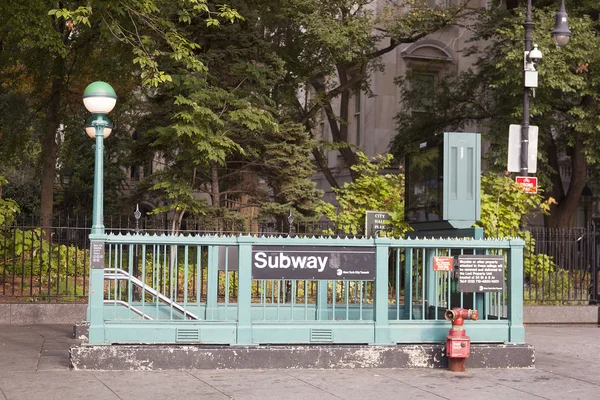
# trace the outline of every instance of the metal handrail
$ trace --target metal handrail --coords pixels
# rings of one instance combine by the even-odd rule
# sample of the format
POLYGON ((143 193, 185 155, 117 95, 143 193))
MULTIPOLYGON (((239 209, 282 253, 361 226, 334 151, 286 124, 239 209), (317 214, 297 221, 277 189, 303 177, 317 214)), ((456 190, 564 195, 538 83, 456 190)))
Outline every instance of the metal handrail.
POLYGON ((144 282, 133 276, 124 270, 117 268, 104 268, 104 280, 127 280, 143 290, 148 292, 177 310, 191 319, 200 320, 201 318, 186 310, 176 302, 161 293, 155 289, 145 284, 144 282))
POLYGON ((104 300, 104 304, 117 304, 122 305, 129 308, 131 310, 145 319, 150 320, 155 320, 152 317, 144 313, 135 307, 124 301, 114 299, 116 300, 104 300))

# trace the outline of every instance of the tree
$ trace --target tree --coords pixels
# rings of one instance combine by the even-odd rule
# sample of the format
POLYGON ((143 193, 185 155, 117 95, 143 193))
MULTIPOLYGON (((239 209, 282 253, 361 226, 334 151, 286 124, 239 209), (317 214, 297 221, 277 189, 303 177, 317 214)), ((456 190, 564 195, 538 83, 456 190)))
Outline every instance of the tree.
POLYGON ((204 0, 165 1, 161 0, 82 1, 76 0, 57 2, 49 0, 35 0, 26 3, 4 2, 0 7, 3 17, 0 27, 0 71, 8 93, 21 94, 32 111, 22 132, 37 135, 40 143, 39 172, 41 179, 41 199, 40 212, 43 226, 48 228, 52 216, 53 198, 59 149, 64 137, 81 132, 83 120, 66 125, 67 120, 72 121, 86 114, 81 105, 80 95, 87 84, 99 76, 114 84, 121 98, 112 118, 119 117, 119 109, 130 94, 136 95, 134 82, 150 86, 156 86, 171 79, 161 68, 161 63, 168 59, 190 70, 200 70, 204 68, 195 55, 198 46, 179 33, 179 27, 190 23, 195 16, 202 15, 204 24, 217 25, 219 19, 234 21, 240 16, 237 12, 224 5, 214 7, 204 0), (110 62, 105 61, 110 54, 110 62))
MULTIPOLYGON (((600 126, 598 97, 600 81, 594 66, 600 62, 599 54, 595 50, 600 44, 592 19, 585 15, 578 17, 570 15, 569 22, 573 35, 567 48, 561 49, 552 43, 549 34, 554 25, 554 13, 538 8, 534 12, 535 29, 534 37, 544 56, 543 61, 538 67, 540 83, 532 99, 531 124, 539 126, 538 171, 542 186, 549 187, 545 195, 556 199, 556 204, 551 204, 550 215, 545 218, 545 226, 570 227, 586 182, 587 171, 597 171, 599 145, 597 132, 600 126), (560 159, 566 159, 571 173, 570 186, 564 191, 560 171, 560 159)), ((522 74, 523 52, 521 44, 523 35, 522 23, 525 15, 520 11, 514 14, 493 14, 478 27, 478 39, 490 40, 488 47, 472 50, 479 51, 480 59, 475 70, 442 80, 436 84, 434 104, 425 107, 424 118, 413 118, 408 108, 399 113, 398 122, 401 128, 393 147, 394 154, 400 155, 408 150, 405 144, 414 142, 413 138, 435 134, 445 130, 463 129, 467 124, 478 123, 492 146, 487 156, 489 169, 506 170, 507 137, 509 124, 520 123, 522 112, 522 74)), ((420 98, 418 91, 409 89, 406 80, 402 82, 405 104, 410 105, 420 98)))
POLYGON ((321 206, 318 211, 323 213, 328 219, 334 223, 337 229, 349 234, 355 235, 363 232, 366 211, 388 211, 391 217, 390 226, 390 234, 401 237, 409 229, 404 219, 404 175, 401 170, 400 173, 392 173, 380 174, 380 170, 386 171, 391 165, 393 158, 392 154, 384 155, 379 155, 370 160, 363 152, 356 152, 359 162, 351 167, 359 177, 352 182, 346 183, 339 189, 334 188, 338 207, 328 203, 321 206))
POLYGON ((167 64, 166 72, 172 79, 161 86, 149 98, 150 112, 138 127, 144 134, 142 140, 150 145, 149 150, 158 152, 165 161, 164 169, 154 173, 146 184, 164 203, 155 212, 174 211, 180 220, 184 214, 230 216, 231 205, 244 208, 263 207, 262 214, 283 216, 293 207, 298 215, 314 215, 314 204, 321 194, 307 178, 314 172, 306 150, 314 147, 314 143, 278 110, 272 98, 272 88, 278 84, 284 75, 282 62, 263 39, 259 28, 260 14, 242 2, 235 4, 244 16, 243 22, 212 29, 194 23, 182 32, 200 45, 199 61, 208 68, 194 71, 167 64), (207 195, 199 198, 198 193, 207 195))
POLYGON ((536 242, 529 231, 523 226, 526 216, 536 212, 545 215, 549 213, 550 207, 556 202, 551 198, 545 200, 542 194, 532 194, 526 193, 506 174, 499 174, 488 172, 481 177, 481 219, 474 225, 484 228, 486 237, 502 239, 506 238, 519 237, 525 239, 524 258, 524 274, 529 284, 538 287, 541 293, 546 293, 552 290, 552 282, 562 282, 567 288, 571 287, 570 278, 562 271, 556 271, 554 260, 546 254, 536 253, 536 242))
POLYGON ((0 227, 9 226, 12 222, 16 214, 20 212, 18 205, 15 201, 9 198, 2 198, 2 188, 7 182, 5 178, 0 175, 0 227))
MULTIPOLYGON (((277 87, 277 97, 281 105, 294 115, 294 120, 305 126, 308 132, 313 130, 317 113, 323 109, 330 128, 335 146, 349 168, 357 163, 357 159, 348 142, 349 104, 354 92, 361 90, 371 95, 369 88, 370 74, 383 69, 380 58, 403 43, 412 43, 470 14, 471 10, 465 7, 429 7, 416 0, 408 0, 400 3, 390 2, 383 7, 373 0, 335 0, 329 1, 309 0, 292 0, 286 2, 263 0, 260 4, 265 35, 285 62, 288 69, 285 82, 277 87), (299 98, 299 93, 302 89, 310 94, 304 102, 299 98)), ((339 187, 339 183, 331 173, 321 149, 315 147, 313 154, 317 164, 332 187, 339 187)), ((356 180, 358 172, 350 168, 352 177, 356 180)))

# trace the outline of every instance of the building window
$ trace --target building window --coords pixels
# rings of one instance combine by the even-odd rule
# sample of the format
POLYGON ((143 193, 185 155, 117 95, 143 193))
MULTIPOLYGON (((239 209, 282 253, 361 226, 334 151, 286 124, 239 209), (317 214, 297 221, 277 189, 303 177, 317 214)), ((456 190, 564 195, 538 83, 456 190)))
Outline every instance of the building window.
POLYGON ((360 146, 361 142, 361 125, 360 121, 361 107, 361 94, 358 90, 354 95, 354 114, 353 123, 355 134, 355 144, 360 146))
POLYGON ((432 107, 434 104, 434 95, 435 75, 431 73, 413 72, 410 81, 412 92, 410 102, 411 112, 413 116, 427 113, 427 109, 432 107))

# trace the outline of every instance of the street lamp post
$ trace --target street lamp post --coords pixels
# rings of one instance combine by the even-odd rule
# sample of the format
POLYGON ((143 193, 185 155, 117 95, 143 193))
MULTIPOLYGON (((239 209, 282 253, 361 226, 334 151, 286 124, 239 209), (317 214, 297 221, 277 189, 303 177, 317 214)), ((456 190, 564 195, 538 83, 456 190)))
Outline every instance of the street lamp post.
MULTIPOLYGON (((537 72, 534 65, 542 58, 542 54, 535 45, 532 50, 533 32, 534 24, 532 18, 532 0, 527 1, 526 17, 523 26, 525 30, 525 35, 524 39, 525 45, 523 79, 523 115, 521 127, 520 171, 521 176, 527 176, 529 172, 528 164, 529 148, 530 89, 537 87, 537 72), (533 74, 534 79, 530 79, 533 74)), ((556 14, 556 18, 555 27, 552 34, 555 43, 560 47, 564 46, 568 43, 571 33, 568 27, 568 16, 565 10, 564 0, 561 0, 561 5, 559 10, 556 14)))
POLYGON ((108 137, 112 131, 112 124, 107 115, 115 106, 117 97, 113 88, 105 82, 97 81, 88 85, 83 94, 83 102, 86 108, 93 115, 86 121, 85 132, 96 141, 95 152, 95 165, 93 203, 92 228, 89 236, 91 244, 90 285, 88 306, 89 336, 89 343, 104 343, 104 324, 103 313, 104 291, 104 254, 105 232, 103 220, 103 155, 104 151, 103 144, 104 139, 108 137))

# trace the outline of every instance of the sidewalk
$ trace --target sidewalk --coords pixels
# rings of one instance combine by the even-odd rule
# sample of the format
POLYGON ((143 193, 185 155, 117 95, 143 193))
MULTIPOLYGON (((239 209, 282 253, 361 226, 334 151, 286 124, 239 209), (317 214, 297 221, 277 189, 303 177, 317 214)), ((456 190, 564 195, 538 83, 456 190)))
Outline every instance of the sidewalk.
POLYGON ((266 370, 111 371, 72 371, 68 369, 68 348, 74 342, 71 325, 0 325, 0 400, 9 399, 45 400, 58 399, 196 399, 276 399, 280 400, 297 399, 323 400, 334 399, 459 399, 597 399, 600 393, 600 328, 593 326, 527 326, 527 342, 536 347, 536 370, 493 370, 473 369, 463 373, 451 373, 445 370, 416 369, 266 370))

